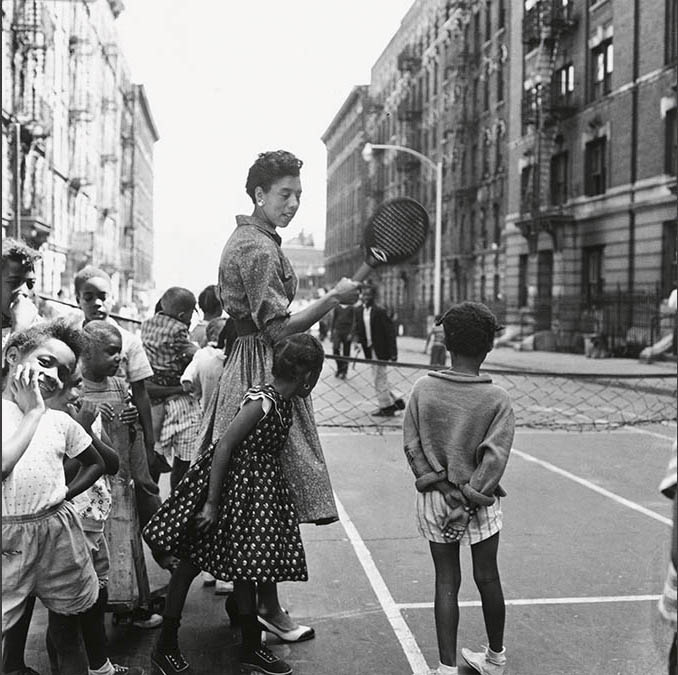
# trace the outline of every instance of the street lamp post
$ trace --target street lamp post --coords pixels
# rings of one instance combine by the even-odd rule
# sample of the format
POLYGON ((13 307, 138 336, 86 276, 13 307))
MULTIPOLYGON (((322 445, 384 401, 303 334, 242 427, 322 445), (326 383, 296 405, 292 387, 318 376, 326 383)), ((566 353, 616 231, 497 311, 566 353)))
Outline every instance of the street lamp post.
POLYGON ((373 150, 392 150, 404 152, 414 156, 435 172, 436 180, 436 197, 434 243, 434 315, 440 314, 441 294, 441 268, 442 262, 441 258, 442 236, 442 189, 443 167, 442 159, 436 162, 416 150, 404 146, 388 144, 374 144, 366 143, 362 152, 363 159, 369 162, 372 158, 373 150))

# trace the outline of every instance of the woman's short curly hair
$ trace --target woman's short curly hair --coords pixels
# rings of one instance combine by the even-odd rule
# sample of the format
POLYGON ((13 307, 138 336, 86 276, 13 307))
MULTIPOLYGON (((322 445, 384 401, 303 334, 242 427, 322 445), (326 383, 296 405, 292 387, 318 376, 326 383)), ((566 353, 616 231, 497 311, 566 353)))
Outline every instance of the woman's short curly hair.
POLYGON ((453 353, 473 357, 482 356, 491 351, 497 332, 502 329, 495 316, 487 306, 481 303, 467 301, 453 306, 445 312, 436 323, 444 327, 446 349, 453 353))
POLYGON ((34 271, 35 262, 41 258, 41 254, 21 240, 10 238, 3 238, 2 245, 2 261, 3 265, 7 262, 15 262, 19 264, 23 273, 34 271))
POLYGON ((314 337, 307 333, 297 333, 286 337, 275 344, 273 351, 273 358, 272 375, 287 380, 294 380, 310 371, 320 371, 324 362, 324 351, 320 342, 314 337))
POLYGON ((304 162, 286 150, 278 150, 261 153, 249 170, 246 185, 246 191, 254 204, 256 202, 255 189, 258 185, 267 193, 273 183, 282 178, 288 176, 298 177, 304 162))

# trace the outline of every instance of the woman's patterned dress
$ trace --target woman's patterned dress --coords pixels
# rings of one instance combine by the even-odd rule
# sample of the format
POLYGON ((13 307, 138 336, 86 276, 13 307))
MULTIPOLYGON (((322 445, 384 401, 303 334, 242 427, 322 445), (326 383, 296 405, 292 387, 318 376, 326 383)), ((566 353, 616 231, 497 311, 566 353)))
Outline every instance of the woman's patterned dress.
MULTIPOLYGON (((223 307, 233 319, 254 321, 257 332, 236 339, 223 371, 218 389, 205 410, 199 445, 205 450, 221 436, 237 411, 244 393, 253 386, 259 386, 271 380, 272 346, 289 320, 289 307, 297 289, 297 276, 280 247, 280 238, 271 227, 252 217, 236 216, 237 227, 224 247, 219 268, 219 290, 223 307)), ((306 398, 292 397, 293 423, 282 459, 282 464, 300 522, 329 523, 339 520, 332 489, 314 418, 311 396, 306 398)))
POLYGON ((222 580, 243 580, 261 582, 304 581, 308 578, 304 550, 299 531, 298 520, 281 466, 281 457, 292 421, 292 403, 281 397, 271 385, 256 387, 247 392, 243 401, 259 399, 267 412, 260 422, 232 452, 219 506, 217 523, 206 533, 199 533, 195 527, 195 519, 207 497, 214 446, 202 454, 144 530, 144 537, 150 546, 164 550, 192 563, 222 580))

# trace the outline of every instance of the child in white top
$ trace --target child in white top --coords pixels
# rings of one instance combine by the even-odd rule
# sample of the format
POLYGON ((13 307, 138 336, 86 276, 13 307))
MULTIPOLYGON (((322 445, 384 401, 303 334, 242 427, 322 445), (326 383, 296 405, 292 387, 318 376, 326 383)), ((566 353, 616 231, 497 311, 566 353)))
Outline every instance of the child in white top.
POLYGON ((3 585, 2 608, 2 636, 20 620, 30 596, 38 597, 49 610, 48 651, 60 662, 63 671, 87 673, 88 663, 80 635, 79 614, 95 604, 98 593, 98 585, 84 532, 70 499, 90 487, 104 471, 104 462, 92 445, 91 437, 68 415, 60 411, 46 409, 44 401, 57 395, 74 372, 81 343, 79 334, 59 319, 13 334, 6 346, 5 385, 2 396, 2 477, 2 571, 3 585), (67 487, 63 467, 64 456, 77 458, 84 467, 67 487))
POLYGON ((414 384, 403 422, 405 454, 416 478, 417 496, 417 522, 420 533, 428 540, 435 568, 435 618, 440 660, 436 675, 457 675, 457 632, 459 617, 458 595, 461 579, 459 552, 461 543, 471 546, 474 579, 480 593, 489 646, 483 653, 462 649, 462 655, 468 664, 482 675, 504 675, 506 659, 503 643, 505 606, 497 564, 497 553, 502 520, 499 498, 506 494, 500 484, 509 456, 514 436, 514 417, 508 394, 478 370, 491 349, 499 326, 492 312, 482 303, 465 302, 451 307, 439 321, 444 329, 446 347, 450 353, 452 366, 449 370, 430 372, 414 384))

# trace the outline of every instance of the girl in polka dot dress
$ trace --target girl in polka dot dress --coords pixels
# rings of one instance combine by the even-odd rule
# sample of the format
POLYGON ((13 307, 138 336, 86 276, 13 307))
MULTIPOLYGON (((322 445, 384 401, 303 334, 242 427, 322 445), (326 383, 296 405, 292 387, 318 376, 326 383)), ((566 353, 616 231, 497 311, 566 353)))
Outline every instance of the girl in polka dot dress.
POLYGON ((272 383, 250 389, 246 394, 238 412, 222 437, 198 459, 143 531, 148 544, 176 555, 181 561, 172 575, 165 604, 163 627, 152 656, 153 666, 164 675, 186 672, 189 666, 179 649, 177 635, 182 610, 188 590, 195 576, 203 569, 217 578, 234 582, 234 594, 243 635, 242 667, 271 675, 287 675, 293 669, 261 645, 261 631, 257 616, 257 583, 307 580, 307 568, 295 508, 282 470, 280 456, 292 423, 292 396, 307 397, 318 380, 324 358, 322 345, 309 334, 294 334, 276 343, 273 354, 272 383))

